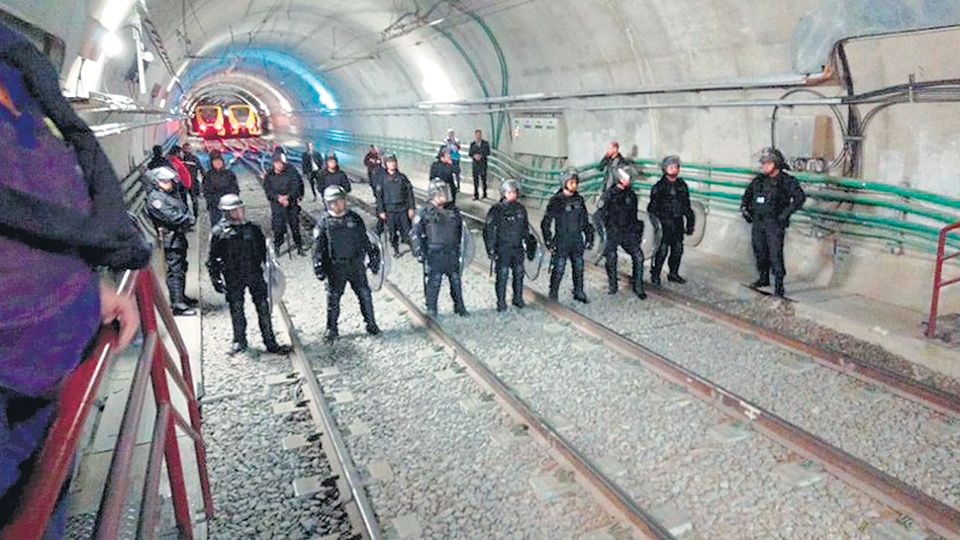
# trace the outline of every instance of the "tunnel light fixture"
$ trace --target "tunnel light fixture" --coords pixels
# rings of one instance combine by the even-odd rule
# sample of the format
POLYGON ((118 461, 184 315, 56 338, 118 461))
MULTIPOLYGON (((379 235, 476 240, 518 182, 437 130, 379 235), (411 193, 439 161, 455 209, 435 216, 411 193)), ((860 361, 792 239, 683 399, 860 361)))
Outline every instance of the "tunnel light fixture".
POLYGON ((445 102, 451 102, 459 99, 457 94, 452 84, 449 79, 443 71, 433 60, 421 56, 419 59, 419 64, 423 79, 421 83, 424 90, 430 97, 432 101, 445 102))

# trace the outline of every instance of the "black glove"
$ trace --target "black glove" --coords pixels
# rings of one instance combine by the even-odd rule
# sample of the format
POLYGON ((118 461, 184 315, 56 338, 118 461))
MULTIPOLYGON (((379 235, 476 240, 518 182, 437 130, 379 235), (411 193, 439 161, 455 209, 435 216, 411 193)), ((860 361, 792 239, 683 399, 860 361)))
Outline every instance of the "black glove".
POLYGON ((746 221, 749 224, 753 222, 753 219, 750 213, 745 208, 741 208, 741 213, 743 217, 746 221))
POLYGON ((370 253, 369 258, 367 265, 368 269, 375 274, 380 271, 380 264, 381 262, 379 253, 370 253))
POLYGON ((585 250, 589 251, 593 249, 594 245, 594 240, 591 236, 591 238, 585 242, 584 246, 585 250))
POLYGON ((488 256, 489 260, 496 262, 498 258, 498 255, 496 251, 488 251, 488 256))
POLYGON ((544 242, 544 246, 547 250, 552 252, 554 249, 554 245, 551 239, 546 239, 545 237, 544 242))
POLYGON ((694 227, 692 226, 687 226, 685 230, 685 234, 688 236, 692 235, 694 232, 694 227))
POLYGON ((788 227, 789 226, 790 214, 788 213, 783 213, 779 215, 778 215, 777 219, 780 224, 784 227, 788 227))
POLYGON ((326 278, 326 274, 321 264, 315 264, 314 267, 314 271, 316 276, 320 281, 324 281, 326 278))
POLYGON ((533 238, 528 238, 526 244, 526 256, 529 261, 533 261, 536 257, 536 240, 533 238))

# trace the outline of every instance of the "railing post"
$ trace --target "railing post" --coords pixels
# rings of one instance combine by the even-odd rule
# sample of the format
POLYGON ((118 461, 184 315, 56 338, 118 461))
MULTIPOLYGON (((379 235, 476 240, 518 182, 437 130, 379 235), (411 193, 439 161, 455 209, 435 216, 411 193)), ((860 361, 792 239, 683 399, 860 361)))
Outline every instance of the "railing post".
MULTIPOLYGON (((171 421, 166 429, 165 455, 169 480, 173 499, 174 512, 179 531, 179 538, 193 539, 193 533, 185 484, 183 468, 176 436, 176 428, 171 421)), ((158 332, 158 327, 155 309, 155 293, 152 272, 146 270, 144 278, 138 284, 138 298, 145 333, 158 332)), ((158 408, 165 404, 172 404, 168 387, 166 369, 162 361, 163 347, 158 347, 155 351, 151 371, 155 400, 158 408)))
POLYGON ((938 241, 937 257, 933 282, 933 287, 930 312, 926 334, 927 338, 934 338, 936 334, 935 332, 941 282, 942 270, 944 259, 945 244, 947 229, 945 228, 940 231, 938 241))

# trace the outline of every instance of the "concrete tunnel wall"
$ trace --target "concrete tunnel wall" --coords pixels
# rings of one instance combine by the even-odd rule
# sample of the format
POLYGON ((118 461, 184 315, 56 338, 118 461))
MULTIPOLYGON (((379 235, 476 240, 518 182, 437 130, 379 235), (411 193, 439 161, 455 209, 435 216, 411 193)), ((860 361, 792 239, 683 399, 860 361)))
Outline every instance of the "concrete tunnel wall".
MULTIPOLYGON (((632 89, 647 86, 787 75, 791 73, 791 33, 801 17, 824 2, 810 0, 788 3, 745 4, 731 1, 663 0, 584 2, 564 0, 511 3, 504 9, 482 1, 462 3, 478 10, 482 23, 461 15, 444 28, 423 28, 389 41, 369 58, 339 59, 337 44, 357 40, 359 51, 370 51, 381 30, 396 18, 392 2, 362 0, 345 6, 293 0, 284 13, 270 13, 271 3, 252 0, 225 11, 216 1, 198 4, 186 22, 187 48, 177 32, 183 21, 179 4, 147 1, 150 16, 160 32, 176 68, 181 65, 186 53, 215 55, 231 49, 229 36, 253 36, 256 46, 280 50, 297 58, 329 88, 342 108, 408 106, 437 97, 424 86, 424 62, 439 66, 457 99, 482 99, 481 80, 490 96, 499 96, 504 83, 494 41, 503 52, 509 79, 508 94, 632 89)), ((771 108, 621 110, 597 112, 584 111, 582 99, 548 103, 561 106, 568 128, 569 163, 582 164, 597 160, 610 140, 620 140, 626 153, 648 158, 677 152, 689 161, 752 166, 757 150, 769 144, 771 108)), ((898 105, 880 113, 868 130, 864 151, 864 176, 870 180, 911 186, 946 195, 960 195, 954 172, 960 165, 954 134, 960 126, 955 104, 898 105)), ((792 274, 825 282, 840 280, 853 290, 923 309, 929 291, 930 265, 927 255, 882 256, 870 273, 834 268, 833 245, 807 237, 792 229, 788 259, 792 274), (902 294, 883 290, 888 282, 901 283, 902 294)), ((857 92, 905 82, 911 72, 920 80, 955 76, 959 67, 951 45, 953 31, 850 43, 847 50, 857 92)), ((439 140, 450 126, 467 142, 476 127, 490 135, 489 115, 436 116, 408 111, 398 114, 345 113, 335 117, 305 117, 297 128, 322 127, 364 134, 439 140)), ((94 14, 107 0, 70 4, 71 9, 52 9, 63 2, 8 0, 1 4, 72 43, 81 12, 94 14)), ((750 259, 746 225, 716 213, 701 250, 750 259)), ((121 172, 170 129, 162 125, 135 135, 108 137, 103 142, 121 172)), ((591 102, 608 106, 659 102, 702 104, 712 99, 780 98, 782 89, 657 97, 620 97, 591 102)), ((114 92, 126 91, 120 79, 125 64, 108 65, 104 86, 114 92)), ((157 61, 147 72, 148 86, 169 84, 170 76, 157 61)), ((830 114, 827 108, 806 108, 782 114, 830 114)), ((875 258, 880 247, 856 245, 866 259, 875 258)), ((316 102, 291 94, 297 107, 317 107, 316 102)), ((830 96, 844 94, 841 87, 829 86, 816 88, 830 96)), ((504 128, 500 149, 510 150, 509 129, 504 128)), ((278 137, 298 136, 280 129, 278 137)), ((200 87, 218 78, 195 81, 200 87)), ((958 299, 947 297, 947 308, 958 299)))

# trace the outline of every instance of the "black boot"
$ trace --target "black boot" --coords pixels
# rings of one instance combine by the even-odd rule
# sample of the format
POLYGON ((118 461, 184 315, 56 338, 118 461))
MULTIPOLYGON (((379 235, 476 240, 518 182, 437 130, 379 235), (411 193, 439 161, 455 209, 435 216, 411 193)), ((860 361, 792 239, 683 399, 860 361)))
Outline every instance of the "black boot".
POLYGON ((683 278, 677 273, 669 273, 667 277, 668 281, 680 284, 684 284, 687 280, 683 278))
POLYGON ((769 277, 761 277, 750 285, 753 288, 765 287, 770 285, 769 277))
POLYGON ((617 269, 615 263, 614 265, 606 264, 606 271, 608 282, 608 294, 612 295, 618 293, 618 282, 617 269))
POLYGON ((775 295, 779 297, 785 297, 785 291, 783 279, 782 277, 776 277, 775 282, 775 295))
POLYGON ((327 343, 332 343, 336 341, 339 336, 338 331, 336 327, 328 327, 325 332, 323 337, 323 341, 327 343))
POLYGON ((246 341, 234 341, 231 346, 230 351, 229 349, 228 355, 232 356, 238 353, 242 352, 246 350, 248 346, 246 341))
POLYGON ((582 290, 580 291, 575 291, 573 295, 574 300, 578 301, 582 303, 587 304, 590 302, 583 291, 582 290))
POLYGON ((183 298, 185 304, 189 306, 194 307, 198 305, 199 301, 196 299, 188 297, 185 294, 183 298))

